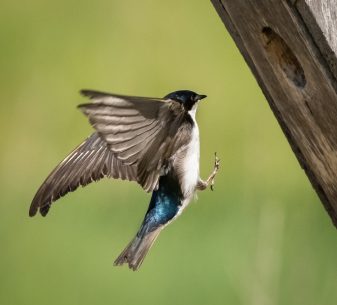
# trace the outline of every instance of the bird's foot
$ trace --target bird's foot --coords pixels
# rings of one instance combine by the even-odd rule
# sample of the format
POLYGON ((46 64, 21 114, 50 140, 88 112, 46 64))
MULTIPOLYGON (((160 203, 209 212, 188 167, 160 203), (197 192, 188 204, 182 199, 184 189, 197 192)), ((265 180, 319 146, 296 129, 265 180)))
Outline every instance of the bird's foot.
POLYGON ((215 151, 215 156, 214 167, 213 171, 206 181, 209 186, 210 183, 210 187, 212 191, 214 190, 215 178, 216 175, 220 167, 220 160, 217 156, 216 152, 215 151))
POLYGON ((212 172, 209 176, 206 181, 199 180, 197 187, 198 190, 205 190, 210 184, 210 187, 212 191, 214 190, 215 178, 216 175, 220 167, 220 159, 218 158, 216 152, 215 155, 214 168, 212 172))

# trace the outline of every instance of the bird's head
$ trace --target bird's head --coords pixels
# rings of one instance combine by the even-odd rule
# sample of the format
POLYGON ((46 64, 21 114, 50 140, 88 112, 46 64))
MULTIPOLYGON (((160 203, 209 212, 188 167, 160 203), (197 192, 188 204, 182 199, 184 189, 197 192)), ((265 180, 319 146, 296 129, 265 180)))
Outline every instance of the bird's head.
POLYGON ((187 112, 188 111, 192 109, 193 107, 198 101, 207 97, 206 95, 200 95, 192 91, 188 90, 180 90, 170 93, 163 98, 167 99, 171 99, 176 101, 183 105, 183 106, 187 112))

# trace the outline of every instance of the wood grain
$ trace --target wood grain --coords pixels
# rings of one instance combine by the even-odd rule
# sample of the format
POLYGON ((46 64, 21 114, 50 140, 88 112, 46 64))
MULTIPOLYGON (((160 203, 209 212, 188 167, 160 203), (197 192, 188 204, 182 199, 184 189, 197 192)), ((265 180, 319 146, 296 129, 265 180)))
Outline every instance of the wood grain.
MULTIPOLYGON (((328 8, 320 5, 321 12, 316 11, 316 0, 296 1, 264 0, 211 0, 214 6, 237 45, 256 78, 270 105, 299 162, 307 175, 334 223, 337 227, 337 92, 336 75, 333 69, 336 58, 335 47, 335 38, 328 39, 329 35, 335 31, 334 26, 325 15, 328 8), (314 27, 320 29, 320 34, 312 34, 314 27), (315 21, 321 13, 325 21, 315 21), (319 46, 318 38, 325 42, 319 46), (308 22, 314 22, 316 25, 309 25, 308 22), (306 14, 311 11, 311 15, 306 14), (323 52, 323 48, 328 51, 323 52), (324 29, 322 24, 326 25, 324 29)), ((334 16, 334 8, 330 13, 334 16)))
POLYGON ((314 40, 322 54, 335 78, 337 79, 337 0, 301 0, 296 2, 296 7, 314 40))

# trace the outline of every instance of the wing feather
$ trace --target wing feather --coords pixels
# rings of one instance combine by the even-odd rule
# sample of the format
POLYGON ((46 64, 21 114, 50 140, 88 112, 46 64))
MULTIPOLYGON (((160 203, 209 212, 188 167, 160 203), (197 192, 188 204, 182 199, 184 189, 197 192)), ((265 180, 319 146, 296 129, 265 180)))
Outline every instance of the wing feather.
POLYGON ((43 217, 47 214, 51 204, 58 199, 66 194, 75 190, 80 186, 85 186, 93 181, 97 181, 105 176, 130 180, 131 181, 137 181, 136 172, 132 165, 124 165, 121 161, 117 159, 104 141, 100 137, 97 133, 94 133, 67 157, 54 169, 41 186, 37 192, 31 204, 29 215, 34 216, 39 209, 43 217))
POLYGON ((180 147, 186 144, 189 140, 189 133, 184 133, 185 137, 178 137, 181 128, 191 130, 193 122, 187 117, 189 116, 178 102, 171 100, 113 95, 106 93, 90 91, 85 90, 81 92, 91 99, 93 103, 82 104, 79 107, 88 118, 90 122, 96 130, 107 143, 110 149, 123 164, 132 165, 136 165, 138 178, 138 183, 140 183, 145 190, 151 191, 156 187, 163 166, 176 150, 180 147))

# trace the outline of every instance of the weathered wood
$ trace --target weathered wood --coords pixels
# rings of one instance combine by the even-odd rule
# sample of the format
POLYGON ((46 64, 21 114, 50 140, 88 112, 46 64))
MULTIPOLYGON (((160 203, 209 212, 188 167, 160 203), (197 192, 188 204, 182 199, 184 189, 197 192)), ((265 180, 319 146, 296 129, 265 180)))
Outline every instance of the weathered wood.
POLYGON ((336 24, 337 9, 336 0, 288 0, 211 0, 214 6, 237 45, 256 78, 293 150, 334 223, 337 227, 337 72, 336 58, 337 30, 336 24))
POLYGON ((330 69, 337 80, 337 0, 301 0, 296 2, 296 7, 313 37, 314 40, 329 65, 330 69))

